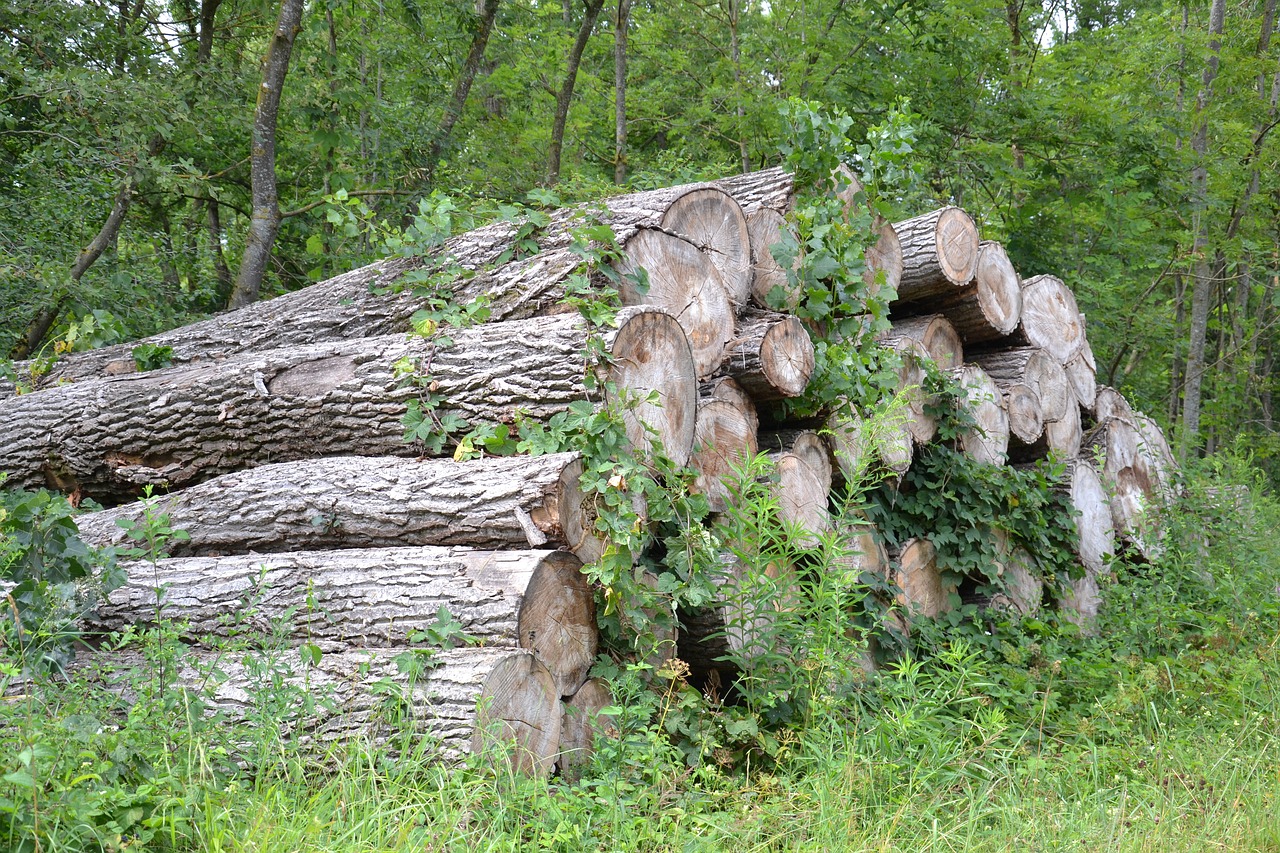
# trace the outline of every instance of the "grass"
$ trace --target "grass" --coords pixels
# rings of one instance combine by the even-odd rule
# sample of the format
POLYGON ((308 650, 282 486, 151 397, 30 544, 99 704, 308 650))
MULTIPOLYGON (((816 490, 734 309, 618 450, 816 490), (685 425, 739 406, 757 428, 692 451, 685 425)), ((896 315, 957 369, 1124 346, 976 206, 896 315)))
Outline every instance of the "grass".
MULTIPOLYGON (((191 713, 184 694, 149 683, 130 707, 91 684, 29 692, 0 706, 0 845, 19 850, 366 851, 887 851, 1280 851, 1280 545, 1273 541, 1280 507, 1258 495, 1247 512, 1213 510, 1204 492, 1242 475, 1228 469, 1193 481, 1189 504, 1172 517, 1169 553, 1158 566, 1119 567, 1096 638, 1083 638, 1041 623, 935 638, 919 635, 916 656, 816 697, 803 722, 733 739, 760 719, 733 709, 709 707, 691 690, 644 690, 622 677, 616 682, 625 737, 601 740, 591 771, 579 783, 512 777, 483 755, 460 768, 434 765, 425 745, 403 740, 401 750, 352 742, 320 763, 270 733, 227 732, 191 713), (236 758, 248 754, 273 756, 255 775, 241 771, 236 758), (685 751, 700 738, 711 748, 685 751), (739 749, 744 740, 769 748, 739 749)), ((176 653, 177 629, 162 629, 146 641, 155 661, 176 653)))

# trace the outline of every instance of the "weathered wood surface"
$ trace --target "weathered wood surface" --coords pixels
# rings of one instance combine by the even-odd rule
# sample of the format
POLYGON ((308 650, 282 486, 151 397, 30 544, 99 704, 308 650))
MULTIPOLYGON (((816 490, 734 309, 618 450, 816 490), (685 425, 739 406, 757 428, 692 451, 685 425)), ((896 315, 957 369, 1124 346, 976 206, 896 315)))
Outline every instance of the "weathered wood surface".
POLYGON ((1024 280, 1022 290, 1022 312, 1018 329, 1000 342, 1000 346, 1034 346, 1045 350, 1063 367, 1082 349, 1085 338, 1084 323, 1071 290, 1057 277, 1050 275, 1040 275, 1024 280))
POLYGON ((934 618, 952 609, 951 595, 956 591, 955 585, 944 579, 937 563, 936 549, 926 537, 906 540, 893 556, 895 564, 895 580, 900 592, 896 600, 911 614, 934 618))
POLYGON ((618 736, 618 729, 609 716, 599 713, 614 703, 611 693, 603 680, 592 677, 573 696, 562 703, 562 715, 559 756, 557 762, 559 774, 568 781, 575 781, 581 777, 594 752, 596 736, 613 737, 618 736))
MULTIPOLYGON (((715 184, 691 184, 619 196, 552 212, 550 225, 539 236, 539 251, 534 256, 502 262, 513 250, 520 222, 497 222, 453 237, 423 257, 387 259, 279 297, 137 341, 65 356, 39 380, 42 388, 64 380, 79 380, 135 371, 131 350, 140 343, 172 347, 174 366, 224 359, 240 353, 409 331, 411 316, 429 304, 402 281, 406 273, 426 267, 445 273, 455 303, 465 303, 484 295, 495 320, 517 319, 563 311, 564 282, 582 267, 582 258, 570 250, 575 230, 597 218, 611 227, 622 245, 643 229, 662 229, 662 220, 673 203, 685 195, 715 184)), ((774 169, 735 177, 724 184, 750 211, 766 206, 784 210, 789 205, 791 180, 782 170, 774 169)), ((12 384, 0 380, 0 397, 13 394, 12 384)), ((17 365, 20 374, 30 370, 30 362, 17 365)))
POLYGON ((1094 411, 1097 391, 1096 372, 1096 362, 1089 342, 1086 337, 1079 351, 1064 366, 1065 373, 1079 405, 1088 412, 1094 411))
POLYGON ((914 317, 894 320, 890 329, 880 335, 880 340, 885 341, 902 337, 914 340, 921 344, 929 357, 941 370, 948 370, 962 365, 965 361, 963 343, 952 324, 942 314, 930 314, 914 317))
POLYGON ((980 242, 976 226, 966 212, 956 207, 946 207, 892 225, 902 250, 903 270, 897 290, 898 302, 917 302, 939 296, 949 295, 949 291, 967 286, 973 279, 977 266, 980 242))
POLYGON ((713 397, 714 391, 699 400, 697 427, 694 440, 695 448, 688 465, 696 474, 693 489, 706 497, 712 512, 723 512, 731 496, 729 485, 733 479, 735 470, 741 470, 758 451, 757 429, 758 423, 754 406, 749 399, 736 401, 713 397))
POLYGON ((987 373, 976 365, 966 365, 950 372, 965 391, 965 397, 961 404, 967 407, 976 420, 976 427, 965 432, 958 440, 961 451, 980 462, 997 465, 1004 464, 1006 460, 1010 434, 1008 416, 1003 407, 1003 395, 987 373))
POLYGON ((690 190, 672 202, 662 216, 659 227, 663 233, 671 234, 689 242, 705 253, 718 273, 733 305, 739 310, 746 306, 751 294, 752 284, 751 253, 747 219, 740 205, 723 189, 709 186, 690 190))
POLYGON ((1133 548, 1146 559, 1156 559, 1163 551, 1163 534, 1160 516, 1163 506, 1159 472, 1155 460, 1140 450, 1143 443, 1142 435, 1132 420, 1111 416, 1087 433, 1083 442, 1086 456, 1101 456, 1104 460, 1101 473, 1104 484, 1111 493, 1110 507, 1118 538, 1133 548))
MULTIPOLYGON (((276 679, 287 689, 308 693, 316 700, 305 709, 295 705, 283 714, 273 713, 282 735, 313 747, 318 758, 332 745, 365 739, 380 743, 407 727, 438 745, 436 755, 442 762, 459 762, 469 754, 492 754, 496 770, 547 776, 553 768, 559 746, 561 709, 552 674, 530 652, 499 648, 417 649, 375 649, 329 652, 314 663, 295 649, 281 652, 224 652, 190 648, 182 655, 176 675, 178 685, 202 693, 208 712, 222 712, 224 726, 254 726, 253 713, 276 679), (388 683, 398 688, 397 720, 387 718, 387 693, 374 685, 388 683), (408 652, 422 664, 404 673, 396 661, 408 652)), ((101 653, 76 663, 77 672, 116 690, 129 702, 134 685, 154 666, 139 654, 101 653)))
POLYGON ((1076 459, 1068 463, 1068 486, 1071 503, 1077 514, 1075 521, 1076 531, 1077 552, 1084 566, 1096 575, 1106 572, 1108 561, 1115 551, 1115 525, 1111 512, 1109 499, 1098 472, 1088 460, 1076 459))
POLYGON ((1076 404, 1064 369, 1048 352, 1035 347, 1018 347, 1007 350, 1000 350, 976 354, 972 357, 975 364, 983 368, 998 386, 1005 389, 1015 384, 1023 384, 1034 390, 1040 400, 1041 416, 1045 422, 1059 420, 1066 416, 1068 406, 1076 404))
POLYGON ((442 607, 456 620, 465 636, 487 647, 521 648, 534 652, 556 680, 557 695, 570 695, 581 685, 595 659, 598 641, 593 594, 577 558, 567 551, 480 551, 468 548, 404 547, 177 558, 123 564, 128 582, 111 593, 85 621, 90 631, 118 631, 155 622, 160 615, 181 625, 197 644, 216 638, 258 636, 295 643, 312 642, 329 652, 350 648, 410 646, 410 635, 433 626, 442 607))
POLYGON ((774 495, 778 503, 778 519, 793 536, 796 546, 804 548, 815 548, 832 529, 832 521, 828 503, 832 482, 832 469, 830 464, 815 466, 812 461, 817 454, 816 450, 805 447, 800 452, 790 451, 769 454, 776 467, 776 480, 773 484, 774 495))
POLYGON ((1118 418, 1132 423, 1136 414, 1124 396, 1117 390, 1109 386, 1099 385, 1096 389, 1093 409, 1094 423, 1099 424, 1104 422, 1109 418, 1118 418))
POLYGON ((905 401, 905 426, 917 446, 931 442, 937 433, 937 422, 928 410, 935 399, 926 393, 925 384, 927 378, 926 363, 931 360, 929 354, 921 342, 911 337, 886 337, 880 344, 892 348, 900 355, 901 363, 898 373, 898 393, 905 401))
MULTIPOLYGON (((500 324, 488 324, 450 332, 454 345, 443 348, 428 340, 397 335, 248 354, 219 364, 169 369, 64 386, 0 401, 0 470, 10 471, 13 485, 54 487, 110 501, 133 498, 147 485, 181 487, 263 462, 346 454, 418 456, 428 448, 404 441, 404 419, 410 401, 429 391, 442 399, 435 416, 511 424, 518 412, 537 422, 589 396, 583 380, 589 367, 582 354, 590 331, 583 320, 571 314, 500 324), (400 374, 404 363, 430 375, 431 389, 423 389, 400 374)), ((697 392, 684 333, 669 316, 654 311, 630 309, 612 338, 614 361, 609 376, 618 392, 643 398, 655 390, 661 399, 626 412, 628 435, 634 441, 650 441, 642 421, 655 429, 668 455, 682 465, 692 447, 697 392)), ((446 443, 438 453, 451 455, 453 447, 446 443)))
MULTIPOLYGON (((771 251, 772 246, 781 242, 789 227, 783 215, 775 210, 764 208, 750 215, 747 220, 751 248, 753 276, 751 293, 753 302, 761 308, 791 311, 799 304, 801 293, 798 287, 792 286, 788 281, 787 271, 777 262, 771 251), (776 289, 780 301, 777 306, 771 304, 770 294, 776 289)), ((799 256, 793 264, 798 265, 799 256)))
POLYGON ((769 312, 754 310, 744 314, 740 325, 725 349, 723 361, 717 374, 733 378, 752 399, 758 402, 774 401, 803 394, 815 367, 815 349, 808 332, 796 317, 769 312))
MULTIPOLYGON (((465 462, 369 457, 340 457, 267 465, 217 478, 176 494, 154 498, 153 512, 168 513, 170 526, 186 531, 190 539, 170 542, 168 549, 174 557, 345 548, 378 548, 411 545, 460 545, 491 549, 568 548, 581 556, 598 545, 591 506, 578 489, 582 461, 576 452, 532 457, 487 458, 465 462)), ((93 545, 120 544, 126 535, 117 522, 142 523, 145 507, 140 501, 78 517, 81 538, 93 545)))
POLYGON ((1004 407, 1008 415, 1010 432, 1009 457, 1016 461, 1018 457, 1017 448, 1033 446, 1043 435, 1045 426, 1039 394, 1031 387, 1022 383, 1003 385, 997 380, 997 385, 1001 387, 1004 393, 1004 407))

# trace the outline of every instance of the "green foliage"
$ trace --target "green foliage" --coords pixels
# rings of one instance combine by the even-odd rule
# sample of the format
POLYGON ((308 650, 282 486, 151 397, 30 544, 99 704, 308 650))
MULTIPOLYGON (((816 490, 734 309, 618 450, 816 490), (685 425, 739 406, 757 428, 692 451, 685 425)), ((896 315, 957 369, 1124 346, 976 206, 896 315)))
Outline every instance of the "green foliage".
POLYGON ((62 670, 72 657, 72 645, 79 633, 78 620, 105 595, 124 581, 111 556, 89 548, 79 537, 74 518, 75 511, 65 498, 43 489, 35 492, 20 490, 0 491, 0 577, 8 587, 4 609, 0 617, 0 643, 28 668, 62 670))
POLYGON ((144 372, 170 366, 172 362, 173 350, 171 346, 150 344, 144 343, 132 348, 131 354, 139 371, 144 372))

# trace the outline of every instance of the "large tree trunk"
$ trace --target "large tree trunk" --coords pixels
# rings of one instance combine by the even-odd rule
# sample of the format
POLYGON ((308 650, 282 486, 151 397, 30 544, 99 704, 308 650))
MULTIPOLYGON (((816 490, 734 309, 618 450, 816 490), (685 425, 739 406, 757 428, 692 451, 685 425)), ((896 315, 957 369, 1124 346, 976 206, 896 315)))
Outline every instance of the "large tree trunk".
POLYGON ((561 165, 561 155, 566 124, 575 87, 578 70, 584 50, 603 4, 603 0, 585 0, 584 16, 569 55, 564 79, 556 98, 556 107, 548 153, 547 184, 554 186, 558 181, 561 165))
MULTIPOLYGON (((465 304, 483 295, 495 321, 566 312, 564 282, 582 268, 582 258, 569 249, 587 207, 557 210, 539 240, 541 251, 533 256, 504 262, 514 251, 518 226, 502 221, 453 237, 429 258, 390 258, 271 300, 135 342, 63 357, 42 379, 42 385, 134 371, 131 351, 139 342, 171 347, 173 364, 220 359, 242 352, 409 331, 414 313, 429 306, 429 301, 400 282, 405 273, 425 265, 464 270, 448 283, 454 303, 465 304)), ((673 223, 683 226, 692 218, 686 210, 667 215, 677 200, 709 185, 695 184, 608 198, 599 217, 624 245, 642 230, 668 230, 673 223)), ((713 235, 686 230, 679 236, 709 254, 724 276, 749 275, 749 237, 725 226, 713 235), (731 253, 725 247, 740 239, 740 249, 731 253)), ((730 186, 753 210, 787 206, 791 180, 782 170, 768 170, 736 178, 730 186)), ((720 222, 727 226, 743 215, 730 198, 721 197, 720 222)), ((688 204, 690 208, 704 208, 710 196, 702 192, 688 204)), ((13 386, 0 379, 0 395, 13 394, 13 386)))
MULTIPOLYGON (((0 401, 0 468, 10 471, 15 484, 31 487, 47 485, 108 500, 134 498, 145 485, 183 486, 254 464, 337 454, 440 455, 454 452, 437 420, 438 446, 406 441, 404 420, 410 403, 428 392, 441 402, 423 418, 457 417, 469 422, 512 423, 517 413, 540 421, 589 396, 583 380, 590 366, 583 360, 589 328, 574 314, 482 326, 452 331, 453 346, 439 349, 431 340, 390 336, 247 355, 214 366, 177 368, 62 387, 0 401), (409 363, 432 385, 425 389, 403 379, 400 366, 409 363)), ((693 446, 697 390, 688 343, 674 319, 653 309, 632 309, 608 342, 614 360, 608 378, 622 397, 644 401, 623 412, 633 446, 648 450, 651 427, 668 456, 683 465, 693 446)))
POLYGON ((980 241, 976 226, 966 212, 956 207, 946 207, 893 225, 902 249, 903 269, 898 288, 898 302, 914 302, 951 295, 951 291, 968 286, 976 273, 980 241))
POLYGON ((288 625, 290 643, 311 642, 332 652, 354 644, 362 648, 407 646, 413 634, 433 627, 442 608, 451 615, 467 638, 487 647, 520 648, 533 651, 556 679, 558 695, 571 695, 585 679, 598 647, 593 594, 577 558, 565 551, 479 551, 466 548, 414 547, 410 548, 352 549, 214 557, 175 558, 125 564, 129 581, 112 593, 86 621, 91 630, 114 631, 155 622, 161 616, 180 625, 197 643, 244 634, 276 637, 276 625, 288 625))
MULTIPOLYGON (((473 547, 491 549, 568 548, 581 558, 599 549, 593 504, 579 490, 582 462, 578 454, 562 453, 535 457, 488 458, 466 462, 369 457, 339 457, 268 465, 220 477, 173 495, 154 499, 154 511, 168 514, 170 527, 185 531, 188 539, 171 541, 166 550, 175 557, 350 548, 384 548, 425 545, 473 547)), ((136 526, 145 520, 145 504, 136 502, 78 517, 81 539, 94 546, 125 544, 127 537, 119 522, 136 526)))
POLYGON ((252 216, 245 246, 230 302, 231 308, 240 308, 257 301, 279 228, 280 214, 275 169, 276 130, 281 96, 289 66, 294 39, 300 30, 304 0, 282 0, 279 17, 263 63, 263 72, 255 112, 251 143, 252 216))
MULTIPOLYGON (((281 734, 311 748, 317 759, 344 742, 368 739, 381 744, 399 732, 401 723, 386 718, 386 683, 397 687, 399 713, 426 743, 437 744, 437 758, 458 763, 469 754, 488 754, 498 759, 497 773, 518 772, 543 776, 550 774, 559 746, 561 706, 552 675, 533 653, 500 648, 465 648, 437 650, 420 647, 329 652, 313 662, 299 651, 231 653, 190 649, 182 655, 176 683, 203 696, 209 711, 222 712, 221 726, 254 726, 259 699, 277 680, 292 690, 304 691, 314 698, 306 712, 296 707, 282 715, 272 714, 281 734), (402 668, 406 654, 420 665, 402 668)), ((99 653, 75 666, 82 675, 119 691, 127 702, 154 665, 139 654, 99 653)))
POLYGON ((423 167, 424 179, 421 183, 428 186, 433 183, 436 168, 450 145, 453 129, 462 116, 471 87, 483 61, 488 41, 493 28, 500 0, 476 0, 477 24, 468 54, 464 61, 438 128, 433 136, 423 167))

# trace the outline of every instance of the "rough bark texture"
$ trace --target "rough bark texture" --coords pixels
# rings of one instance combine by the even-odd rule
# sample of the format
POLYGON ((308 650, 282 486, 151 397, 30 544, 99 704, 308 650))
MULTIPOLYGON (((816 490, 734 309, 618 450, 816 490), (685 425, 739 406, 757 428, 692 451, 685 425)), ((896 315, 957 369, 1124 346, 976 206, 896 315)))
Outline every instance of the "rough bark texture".
MULTIPOLYGON (((443 399, 434 415, 459 417, 470 423, 511 423, 518 412, 539 421, 588 396, 583 381, 587 366, 581 354, 589 333, 584 322, 572 314, 504 324, 489 324, 450 332, 453 345, 439 349, 432 341, 395 335, 242 356, 217 365, 176 368, 71 385, 0 401, 0 467, 12 472, 15 484, 77 490, 104 501, 134 498, 146 484, 180 487, 259 463, 344 454, 417 455, 431 449, 403 441, 408 403, 428 391, 401 377, 397 366, 407 360, 432 382, 430 392, 443 399)), ((691 450, 696 389, 687 343, 672 318, 649 311, 630 314, 613 338, 612 381, 620 391, 642 399, 655 390, 663 404, 644 403, 626 414, 632 442, 650 440, 640 421, 653 427, 670 456, 682 465, 691 450)), ((447 442, 436 453, 453 453, 447 442)))
POLYGON ((960 448, 964 453, 981 462, 999 465, 1005 463, 1008 448, 1009 432, 1008 416, 1002 406, 1003 396, 999 389, 983 369, 975 365, 966 365, 951 372, 954 378, 966 389, 965 402, 977 422, 977 427, 959 437, 960 448))
POLYGON ((905 541, 896 557, 896 581, 900 591, 898 601, 909 613, 934 618, 952 609, 951 595, 956 591, 954 585, 944 580, 937 564, 935 548, 928 539, 918 538, 905 541))
POLYGON ((950 322, 939 313, 893 321, 890 331, 884 333, 883 338, 905 337, 920 342, 927 354, 941 370, 947 370, 961 366, 965 360, 962 340, 950 322))
POLYGON ((584 681, 597 653, 594 597, 578 559, 566 551, 480 551, 464 548, 415 547, 409 548, 359 549, 163 559, 155 563, 127 563, 128 582, 114 591, 86 621, 92 631, 121 631, 129 626, 151 624, 160 616, 183 625, 196 642, 247 634, 275 638, 282 622, 292 643, 312 642, 327 650, 408 646, 412 633, 433 627, 442 608, 458 621, 465 636, 487 647, 521 648, 534 652, 555 678, 558 695, 571 695, 584 681))
POLYGON ((1034 390, 1039 397, 1042 416, 1045 422, 1059 420, 1066 417, 1068 407, 1076 403, 1065 372, 1059 363, 1049 354, 1035 347, 1021 347, 1013 349, 976 354, 971 358, 1003 389, 1022 383, 1034 390))
POLYGON ((1038 347, 1046 351, 1061 365, 1065 366, 1082 348, 1085 340, 1084 323, 1071 290, 1056 276, 1041 275, 1025 280, 1022 290, 1022 312, 1019 328, 1011 335, 1000 342, 1000 346, 1016 346, 1021 345, 1038 347))
POLYGON ((699 401, 694 451, 688 465, 696 474, 692 490, 706 496, 712 512, 723 512, 731 496, 728 485, 732 480, 735 469, 741 469, 758 451, 757 435, 758 423, 753 405, 747 400, 748 409, 741 404, 708 396, 699 401))
MULTIPOLYGON (((491 549, 568 548, 576 553, 588 545, 584 531, 590 531, 595 520, 576 485, 582 464, 576 453, 530 457, 489 458, 462 463, 449 460, 414 461, 394 458, 341 457, 268 465, 220 477, 173 495, 154 499, 157 511, 167 512, 172 527, 186 531, 190 540, 171 542, 168 549, 175 557, 342 548, 375 548, 417 545, 465 545, 491 549)), ((96 545, 121 543, 126 537, 117 520, 142 523, 145 505, 137 502, 83 516, 77 521, 84 541, 96 545)))
MULTIPOLYGON (((611 228, 622 245, 643 229, 660 229, 663 217, 673 201, 708 184, 691 184, 607 198, 601 203, 557 210, 539 240, 540 252, 530 257, 498 263, 514 249, 519 224, 500 221, 451 238, 424 258, 390 258, 265 302, 134 342, 66 356, 38 380, 40 385, 135 371, 131 350, 139 343, 173 347, 173 365, 225 358, 236 353, 408 331, 412 314, 428 305, 401 281, 406 272, 426 267, 438 270, 448 278, 444 292, 453 291, 453 302, 465 303, 484 294, 495 321, 563 312, 564 281, 582 265, 582 258, 570 251, 573 230, 596 218, 611 228)), ((750 212, 765 206, 785 211, 790 199, 791 177, 777 168, 735 177, 721 183, 750 212)), ((0 380, 0 395, 13 394, 13 386, 0 380)), ((31 363, 18 363, 19 374, 30 371, 31 363)))
POLYGON ((971 218, 957 207, 945 207, 940 209, 893 225, 902 250, 903 268, 898 288, 898 301, 915 302, 934 297, 948 295, 955 289, 967 286, 976 272, 980 242, 977 229, 971 218))
POLYGON ((801 322, 795 317, 760 311, 751 311, 744 316, 741 324, 726 348, 723 361, 719 366, 719 373, 732 378, 757 402, 773 401, 800 395, 806 388, 815 366, 815 352, 811 338, 801 322))
POLYGON ((303 0, 282 0, 277 25, 272 35, 263 64, 262 80, 259 89, 252 130, 251 153, 252 216, 241 261, 230 300, 230 308, 242 308, 257 300, 281 221, 275 170, 276 129, 280 103, 295 37, 300 30, 304 4, 303 0))
MULTIPOLYGON (((252 716, 263 694, 277 678, 287 689, 308 692, 316 700, 307 711, 294 705, 281 719, 281 733, 314 746, 318 757, 331 745, 367 738, 380 743, 400 729, 402 717, 414 731, 438 744, 437 757, 448 762, 459 762, 468 754, 490 753, 500 772, 512 770, 542 776, 550 774, 558 750, 560 731, 560 702, 550 673, 532 653, 498 648, 464 648, 440 651, 421 648, 353 650, 325 654, 314 664, 295 651, 233 654, 192 649, 183 655, 176 681, 191 690, 206 690, 209 710, 223 712, 223 726, 253 725, 252 716), (375 689, 375 683, 389 681, 398 688, 397 721, 389 720, 386 690, 375 689), (404 673, 395 660, 408 652, 422 664, 404 673)), ((77 664, 77 670, 130 698, 131 685, 153 666, 138 655, 114 653, 77 664)))

